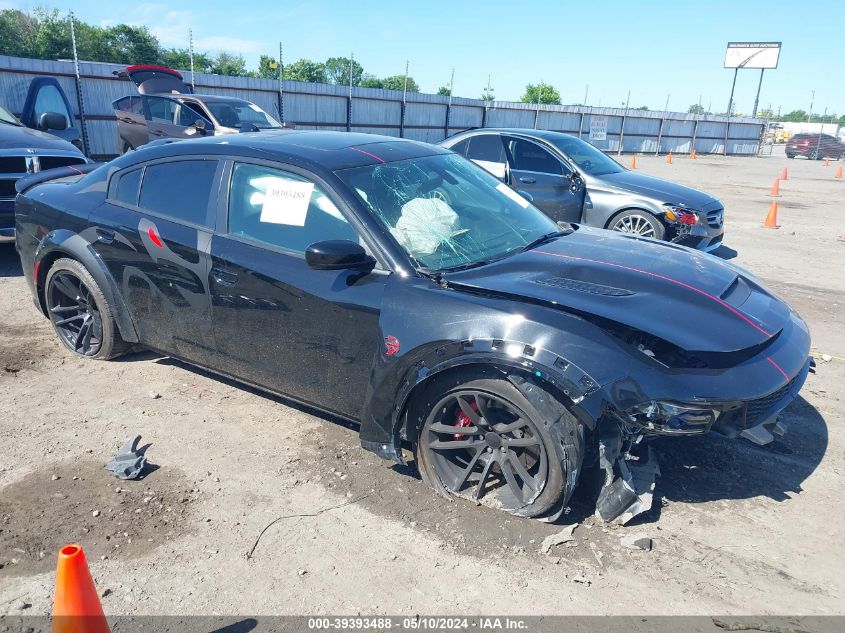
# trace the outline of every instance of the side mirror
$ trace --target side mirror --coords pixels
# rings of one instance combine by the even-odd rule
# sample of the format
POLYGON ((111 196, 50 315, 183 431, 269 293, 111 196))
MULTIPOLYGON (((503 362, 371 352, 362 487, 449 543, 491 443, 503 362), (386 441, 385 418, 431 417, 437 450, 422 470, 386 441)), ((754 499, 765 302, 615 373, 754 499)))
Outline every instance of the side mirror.
POLYGON ((369 271, 373 269, 376 263, 375 259, 368 255, 363 247, 358 243, 348 240, 329 240, 311 244, 307 249, 305 255, 308 266, 316 270, 362 270, 369 271))
POLYGON ((42 130, 55 130, 60 131, 68 128, 68 123, 67 119, 64 115, 54 112, 43 112, 38 120, 38 127, 42 130))
POLYGON ((574 194, 579 192, 584 186, 584 182, 581 176, 578 173, 574 172, 569 175, 569 187, 570 191, 574 194))
POLYGON ((197 119, 194 124, 193 127, 199 132, 204 132, 206 128, 206 126, 205 121, 201 119, 197 119))

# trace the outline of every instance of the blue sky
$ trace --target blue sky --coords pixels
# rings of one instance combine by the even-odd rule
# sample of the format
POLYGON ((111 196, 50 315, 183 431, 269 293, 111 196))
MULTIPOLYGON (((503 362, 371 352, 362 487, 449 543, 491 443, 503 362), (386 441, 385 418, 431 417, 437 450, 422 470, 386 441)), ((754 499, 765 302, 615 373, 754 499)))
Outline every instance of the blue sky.
MULTIPOLYGON (((196 48, 211 51, 224 49, 243 54, 252 68, 261 53, 277 54, 280 39, 284 44, 286 64, 302 57, 323 61, 330 56, 354 54, 367 72, 382 76, 404 73, 405 59, 410 60, 410 73, 427 93, 447 84, 454 65, 456 96, 478 97, 490 76, 497 99, 518 100, 528 82, 547 81, 559 90, 563 103, 582 102, 589 83, 589 105, 620 106, 631 90, 631 106, 663 109, 669 96, 669 110, 685 110, 700 99, 715 112, 726 110, 733 72, 722 68, 727 41, 783 41, 779 68, 765 73, 760 107, 807 110, 814 90, 813 112, 845 112, 845 57, 836 52, 844 37, 840 2, 817 1, 808 6, 776 0, 760 1, 554 1, 396 0, 313 1, 249 0, 238 2, 168 3, 164 2, 114 3, 92 0, 54 1, 0 0, 0 6, 30 9, 38 5, 54 6, 65 12, 72 5, 80 19, 105 26, 121 22, 148 26, 166 46, 186 46, 188 26, 193 28, 196 48)), ((750 115, 760 71, 740 70, 735 99, 737 110, 750 115)))

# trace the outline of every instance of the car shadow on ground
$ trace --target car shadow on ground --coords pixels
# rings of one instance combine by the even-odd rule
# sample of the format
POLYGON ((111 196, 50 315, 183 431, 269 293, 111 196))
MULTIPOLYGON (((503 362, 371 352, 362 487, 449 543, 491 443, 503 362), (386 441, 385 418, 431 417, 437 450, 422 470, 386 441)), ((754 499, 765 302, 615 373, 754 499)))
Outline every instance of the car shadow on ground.
POLYGON ((0 277, 17 277, 23 274, 19 257, 13 242, 0 242, 0 277))
POLYGON ((720 258, 727 260, 734 259, 739 253, 735 250, 722 244, 718 248, 711 252, 711 254, 720 258))
MULTIPOLYGON (((764 496, 777 501, 786 501, 802 491, 802 484, 815 470, 825 455, 828 444, 828 430, 826 422, 817 409, 800 396, 781 413, 781 419, 787 426, 787 434, 766 446, 757 446, 744 439, 730 439, 714 433, 699 437, 681 438, 656 438, 652 444, 662 474, 657 479, 652 509, 636 518, 629 525, 652 523, 659 520, 662 506, 673 503, 695 503, 747 499, 764 496)), ((151 352, 142 351, 119 358, 119 362, 152 361, 165 365, 178 367, 333 423, 338 426, 357 433, 359 424, 306 405, 275 395, 178 360, 151 352)), ((555 522, 565 524, 582 521, 593 514, 603 476, 599 468, 587 468, 584 472, 572 498, 569 510, 555 522)), ((408 465, 393 464, 391 468, 397 475, 418 481, 421 477, 412 461, 408 465)), ((405 442, 403 448, 410 449, 410 445, 405 442)))

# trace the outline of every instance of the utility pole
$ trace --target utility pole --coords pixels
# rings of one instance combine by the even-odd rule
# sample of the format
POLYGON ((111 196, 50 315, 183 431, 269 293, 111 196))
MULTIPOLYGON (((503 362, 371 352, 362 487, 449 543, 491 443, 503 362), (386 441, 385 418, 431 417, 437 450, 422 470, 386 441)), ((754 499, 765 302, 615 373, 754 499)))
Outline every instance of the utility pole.
POLYGON ((585 91, 585 95, 583 105, 586 106, 588 102, 589 86, 587 83, 585 91))
POLYGON ((631 90, 629 88, 625 104, 625 108, 621 123, 619 144, 617 150, 617 155, 621 155, 622 150, 623 146, 624 136, 624 126, 629 107, 631 90))
POLYGON ((284 102, 284 94, 283 83, 284 79, 283 64, 283 45, 280 40, 279 47, 279 54, 278 69, 279 73, 278 78, 279 102, 279 109, 280 121, 283 125, 285 123, 284 102))
POLYGON ((671 94, 670 92, 668 95, 667 93, 666 104, 665 102, 664 112, 665 114, 668 110, 668 106, 671 94))
POLYGON ((403 90, 403 104, 406 102, 407 88, 409 68, 409 60, 406 60, 406 65, 404 77, 403 90))
POLYGON ((189 57, 191 80, 191 84, 192 92, 195 92, 194 62, 193 47, 192 28, 189 27, 189 57))
POLYGON ((89 152, 89 146, 85 121, 85 113, 83 95, 81 84, 81 77, 77 49, 75 33, 74 16, 72 9, 69 14, 71 38, 76 84, 77 100, 79 111, 81 135, 83 153, 87 156, 89 152))
POLYGON ((449 87, 448 105, 451 106, 452 102, 452 98, 454 90, 454 77, 455 71, 454 66, 452 69, 450 82, 449 87))
POLYGON ((811 122, 813 104, 814 102, 815 91, 813 90, 811 93, 811 98, 809 107, 807 123, 811 122))

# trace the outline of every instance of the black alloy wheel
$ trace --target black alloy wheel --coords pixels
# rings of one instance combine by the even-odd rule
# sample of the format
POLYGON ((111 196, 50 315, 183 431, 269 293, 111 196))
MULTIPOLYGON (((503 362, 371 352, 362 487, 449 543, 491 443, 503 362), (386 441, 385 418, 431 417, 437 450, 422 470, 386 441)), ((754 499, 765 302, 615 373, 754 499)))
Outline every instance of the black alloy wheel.
POLYGON ((531 504, 542 492, 547 482, 549 471, 549 460, 542 436, 532 420, 514 404, 497 395, 476 390, 459 390, 448 394, 432 409, 430 420, 425 429, 424 448, 427 452, 426 458, 444 487, 451 493, 471 492, 474 499, 480 499, 486 494, 499 489, 499 499, 506 508, 520 508, 531 504))
POLYGON ((91 291, 82 280, 71 271, 62 270, 51 276, 47 292, 48 314, 62 342, 71 350, 81 355, 93 357, 99 353, 103 342, 103 320, 99 309, 91 291))

